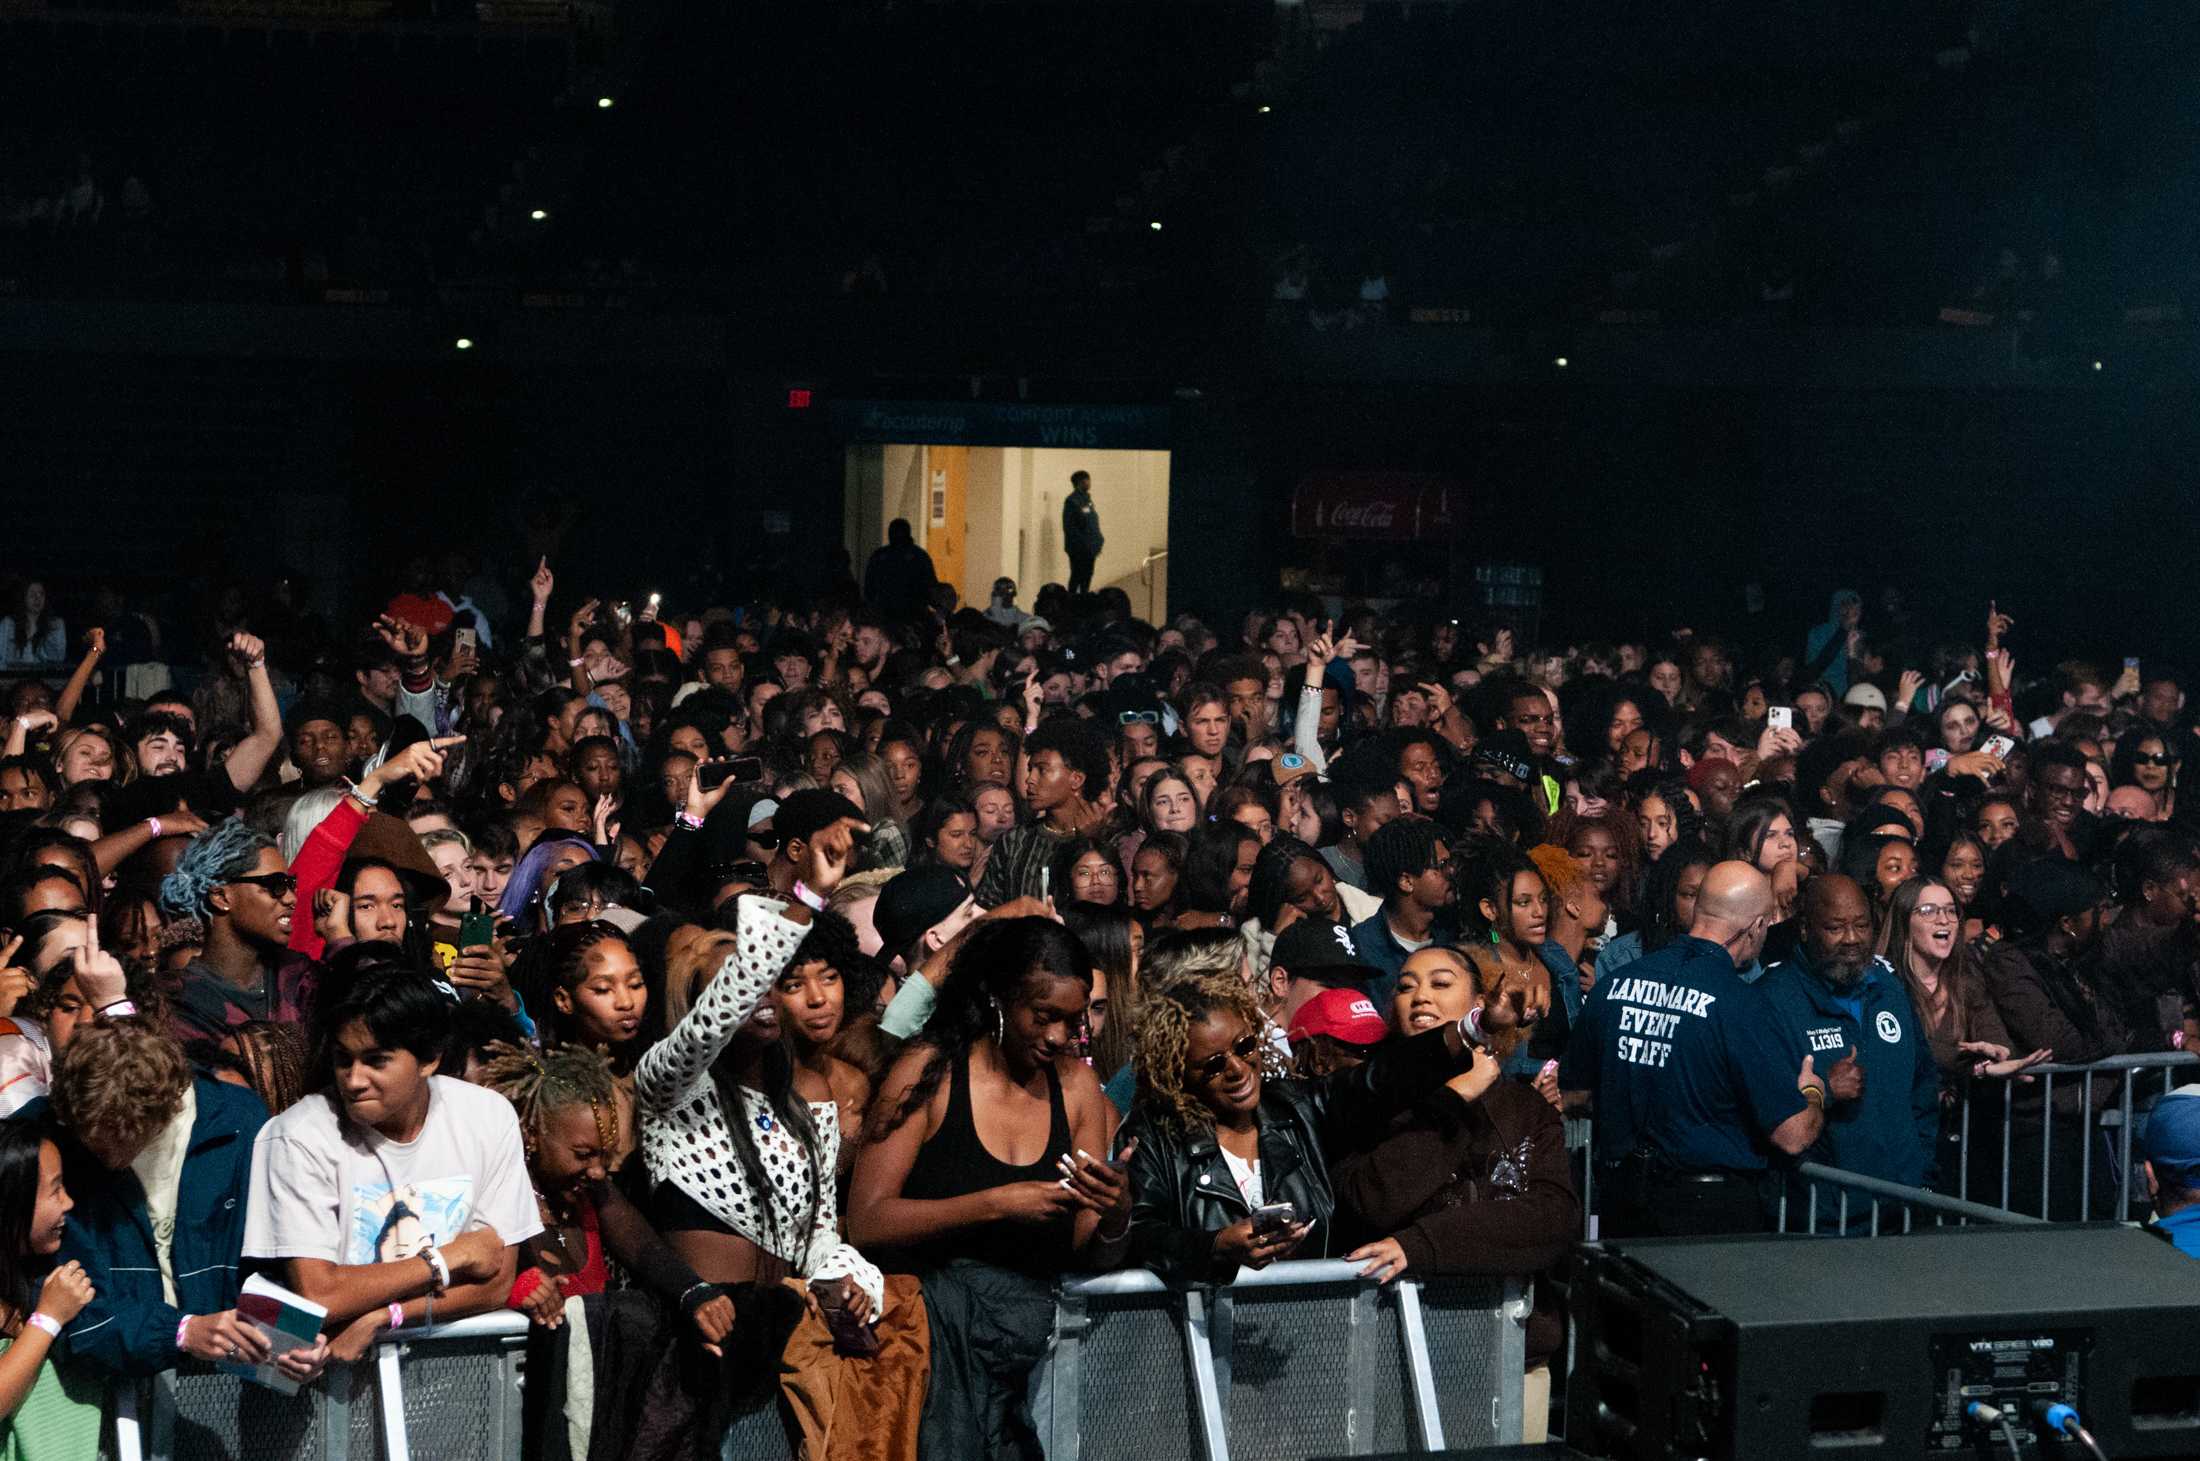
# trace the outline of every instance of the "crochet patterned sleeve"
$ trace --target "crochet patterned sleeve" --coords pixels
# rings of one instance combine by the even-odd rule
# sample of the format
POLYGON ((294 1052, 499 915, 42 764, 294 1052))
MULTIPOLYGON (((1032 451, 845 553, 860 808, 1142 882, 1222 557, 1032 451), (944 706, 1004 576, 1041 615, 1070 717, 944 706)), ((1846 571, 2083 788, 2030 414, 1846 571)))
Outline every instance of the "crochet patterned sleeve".
MULTIPOLYGON (((808 1248, 809 1271, 806 1276, 815 1279, 851 1277, 871 1300, 874 1314, 884 1311, 883 1277, 879 1269, 840 1236, 834 1202, 827 1200, 816 1203, 816 1216, 808 1248)), ((836 1170, 840 1139, 838 1120, 829 1118, 818 1121, 819 1153, 813 1170, 830 1175, 836 1170)))
POLYGON ((662 1114, 675 1110, 706 1080, 712 1063, 755 1009, 794 955, 808 929, 781 916, 782 903, 745 894, 739 901, 735 949, 681 1022, 643 1056, 634 1073, 637 1098, 644 1111, 662 1114))

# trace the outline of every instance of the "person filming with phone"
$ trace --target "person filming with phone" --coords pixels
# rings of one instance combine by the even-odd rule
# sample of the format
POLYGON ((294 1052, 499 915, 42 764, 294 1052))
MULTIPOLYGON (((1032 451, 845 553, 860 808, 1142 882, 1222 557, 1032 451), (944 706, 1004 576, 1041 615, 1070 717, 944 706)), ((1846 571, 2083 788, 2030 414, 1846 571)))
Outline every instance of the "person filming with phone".
POLYGON ((1242 1266, 1259 1269, 1288 1258, 1333 1256, 1330 1227, 1336 1204, 1327 1163, 1383 1133, 1391 1117, 1491 1055, 1480 1049, 1480 1012, 1382 1047, 1366 1062, 1317 1079, 1291 1079, 1246 978, 1233 970, 1176 979, 1150 991, 1144 999, 1133 1057, 1138 1089, 1130 1116, 1118 1134, 1118 1149, 1131 1158, 1131 1257, 1172 1282, 1230 1282, 1242 1266))

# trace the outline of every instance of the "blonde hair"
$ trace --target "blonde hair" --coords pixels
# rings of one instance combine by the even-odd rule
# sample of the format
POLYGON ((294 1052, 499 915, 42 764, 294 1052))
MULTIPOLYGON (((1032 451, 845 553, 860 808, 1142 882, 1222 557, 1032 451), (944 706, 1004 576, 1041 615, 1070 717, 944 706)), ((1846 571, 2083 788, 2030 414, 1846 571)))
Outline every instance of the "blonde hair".
POLYGON ((1178 980, 1194 980, 1227 974, 1245 983, 1243 972, 1249 962, 1248 948, 1238 930, 1230 928, 1205 928, 1173 931, 1147 947, 1140 971, 1141 982, 1151 987, 1178 980))
POLYGON ((1191 1028, 1215 1013, 1236 1014, 1260 1043, 1259 1059, 1264 1078, 1273 1079, 1289 1075, 1280 1051, 1266 1036, 1267 1019, 1233 961, 1227 972, 1210 972, 1149 985, 1142 999, 1131 1063, 1136 1077, 1136 1104, 1164 1128, 1183 1133, 1212 1125, 1212 1114, 1187 1086, 1187 1055, 1191 1028))
POLYGON ((685 1018, 704 986, 734 954, 739 943, 733 933, 709 932, 677 946, 668 945, 664 993, 665 1023, 668 1030, 685 1018))

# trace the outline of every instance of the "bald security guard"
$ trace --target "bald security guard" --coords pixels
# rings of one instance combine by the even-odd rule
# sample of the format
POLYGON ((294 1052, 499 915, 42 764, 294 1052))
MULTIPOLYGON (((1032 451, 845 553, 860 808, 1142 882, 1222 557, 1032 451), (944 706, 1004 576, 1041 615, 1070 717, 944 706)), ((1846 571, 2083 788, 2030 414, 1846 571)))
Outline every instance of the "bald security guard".
POLYGON ((1743 862, 1724 862, 1705 875, 1688 933, 1595 986, 1569 1043, 1559 1076, 1562 1091, 1588 1093, 1594 1104, 1595 1184, 1603 1236, 1673 1236, 1762 1231, 1767 1225, 1771 1153, 1797 1156, 1817 1139, 1824 1125, 1825 1085, 1760 990, 1739 978, 1762 949, 1775 904, 1766 876, 1743 862))

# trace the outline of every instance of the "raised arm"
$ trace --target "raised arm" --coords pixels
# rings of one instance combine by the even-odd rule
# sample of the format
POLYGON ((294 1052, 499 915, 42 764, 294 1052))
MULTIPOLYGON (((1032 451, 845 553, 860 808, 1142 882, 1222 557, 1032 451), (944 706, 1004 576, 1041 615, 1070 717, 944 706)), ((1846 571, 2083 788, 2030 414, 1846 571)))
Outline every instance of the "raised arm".
POLYGON ((86 652, 56 700, 55 713, 61 725, 69 725, 104 655, 106 647, 104 629, 96 627, 88 631, 86 652))
POLYGON ((229 652, 245 671, 252 709, 252 731, 232 751, 225 766, 231 785, 240 793, 248 792, 259 782, 282 743, 281 712, 266 663, 264 642, 255 636, 239 632, 230 639, 229 652))
POLYGON ((807 930, 810 910, 800 903, 784 904, 755 895, 741 895, 737 909, 736 947, 682 1020, 644 1054, 635 1071, 635 1094, 643 1113, 660 1116, 677 1108, 710 1081, 710 1068, 794 957, 807 930))

